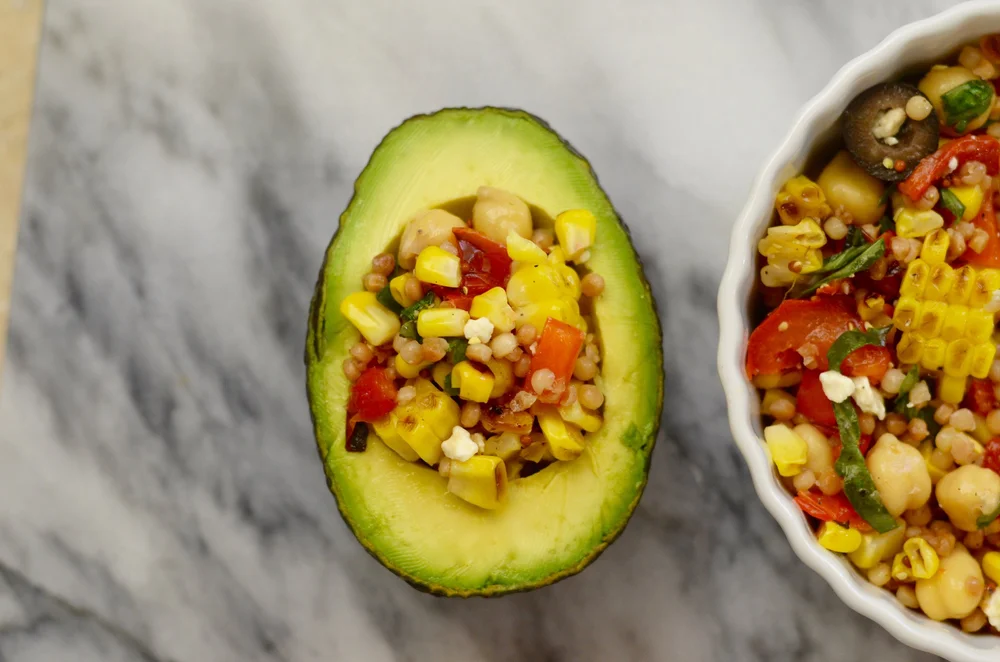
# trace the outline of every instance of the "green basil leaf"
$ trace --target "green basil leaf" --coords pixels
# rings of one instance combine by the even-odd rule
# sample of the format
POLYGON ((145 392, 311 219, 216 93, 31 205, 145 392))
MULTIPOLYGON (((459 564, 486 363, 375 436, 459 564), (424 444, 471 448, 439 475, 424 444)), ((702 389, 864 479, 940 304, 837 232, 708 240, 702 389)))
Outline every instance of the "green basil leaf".
POLYGON ((382 305, 398 315, 403 310, 402 306, 398 304, 392 296, 389 286, 387 285, 377 293, 376 298, 382 305))
POLYGON ((841 403, 832 403, 842 443, 841 453, 835 465, 836 472, 844 479, 844 493, 858 514, 879 533, 885 533, 896 528, 898 524, 885 507, 859 449, 860 429, 857 415, 852 402, 848 399, 841 403))
POLYGON ((407 321, 402 324, 399 333, 402 337, 422 342, 422 339, 417 331, 417 326, 415 321, 407 321))
POLYGON ((941 101, 945 116, 945 124, 952 127, 960 133, 965 131, 969 123, 984 114, 993 105, 994 91, 992 84, 983 80, 976 79, 969 81, 950 90, 941 96, 941 101))
POLYGON ((995 510, 990 513, 986 513, 976 519, 977 529, 984 529, 1000 516, 1000 505, 995 510))
POLYGON ((855 260, 865 250, 865 246, 850 247, 826 258, 821 268, 813 273, 818 275, 835 271, 845 266, 855 260))
POLYGON ((863 231, 858 227, 853 225, 849 227, 845 242, 845 248, 854 248, 867 246, 869 243, 863 231))
POLYGON ((901 384, 897 397, 894 403, 894 412, 901 414, 909 414, 914 408, 908 407, 909 399, 909 393, 919 380, 919 366, 914 365, 908 373, 901 384))
POLYGON ((948 188, 943 188, 940 193, 940 201, 942 206, 953 214, 956 223, 961 220, 966 210, 965 206, 957 196, 948 188))
POLYGON ((459 395, 459 389, 453 388, 451 381, 451 375, 449 372, 445 377, 443 381, 443 389, 446 394, 453 397, 459 395))
POLYGON ((881 218, 878 225, 881 233, 883 233, 891 231, 895 232, 896 228, 895 222, 891 215, 887 214, 881 218))
POLYGON ((808 296, 827 283, 856 274, 869 268, 879 259, 885 255, 885 244, 884 239, 880 238, 875 242, 866 246, 859 246, 850 250, 859 252, 851 254, 849 259, 842 259, 837 262, 837 268, 829 274, 815 282, 796 296, 801 297, 808 296))
POLYGON ((873 328, 867 331, 855 330, 843 332, 830 347, 827 353, 830 370, 835 370, 839 372, 842 361, 852 352, 862 347, 870 345, 879 346, 885 346, 886 338, 892 326, 873 328))
POLYGON ((405 308, 401 311, 400 316, 403 321, 415 321, 417 318, 420 311, 433 305, 435 298, 433 291, 430 291, 425 294, 423 298, 411 305, 405 308))
POLYGON ((468 341, 463 338, 454 338, 448 341, 448 351, 449 361, 453 364, 457 364, 466 359, 466 352, 468 345, 468 341))

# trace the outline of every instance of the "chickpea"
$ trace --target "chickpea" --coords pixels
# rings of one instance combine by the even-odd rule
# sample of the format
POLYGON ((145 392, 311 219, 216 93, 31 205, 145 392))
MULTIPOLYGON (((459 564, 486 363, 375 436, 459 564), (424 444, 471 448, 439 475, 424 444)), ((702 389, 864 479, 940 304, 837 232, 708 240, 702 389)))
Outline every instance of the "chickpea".
MULTIPOLYGON (((944 110, 942 100, 943 95, 965 83, 980 79, 974 73, 962 66, 936 67, 931 69, 920 82, 918 86, 920 90, 931 102, 942 125, 948 124, 948 118, 944 110)), ((983 126, 988 119, 992 104, 981 115, 970 121, 961 133, 968 133, 983 126)))
POLYGON ((954 526, 963 531, 972 532, 978 529, 976 520, 984 514, 994 512, 1000 503, 1000 476, 992 471, 970 463, 950 472, 940 479, 936 488, 936 494, 939 504, 948 516, 954 526))
POLYGON ((900 515, 907 510, 917 509, 926 504, 930 497, 932 488, 931 478, 926 464, 919 450, 898 440, 893 434, 883 434, 867 455, 866 463, 887 510, 895 517, 900 515))
POLYGON ((508 233, 513 231, 529 240, 533 234, 531 214, 525 202, 518 197, 501 189, 483 186, 478 189, 476 202, 473 209, 473 228, 499 243, 505 244, 508 233))
POLYGON ((412 270, 415 265, 416 257, 424 248, 446 244, 455 245, 453 229, 457 227, 465 227, 465 223, 459 218, 441 209, 432 209, 417 213, 406 226, 401 237, 398 255, 398 263, 403 269, 412 270))
POLYGON ((928 579, 918 579, 915 586, 917 600, 924 613, 933 620, 941 621, 954 618, 961 619, 976 611, 984 591, 983 575, 979 564, 964 547, 959 546, 950 555, 941 559, 938 572, 928 579))
POLYGON ((833 470, 833 464, 832 450, 826 436, 813 425, 807 423, 795 426, 794 430, 807 444, 807 457, 805 468, 812 471, 817 477, 833 470))
POLYGON ((885 210, 885 205, 880 203, 884 190, 884 184, 864 171, 861 167, 857 165, 846 151, 841 151, 832 159, 819 176, 817 182, 824 192, 828 202, 834 209, 842 206, 853 218, 856 225, 878 223, 885 210))

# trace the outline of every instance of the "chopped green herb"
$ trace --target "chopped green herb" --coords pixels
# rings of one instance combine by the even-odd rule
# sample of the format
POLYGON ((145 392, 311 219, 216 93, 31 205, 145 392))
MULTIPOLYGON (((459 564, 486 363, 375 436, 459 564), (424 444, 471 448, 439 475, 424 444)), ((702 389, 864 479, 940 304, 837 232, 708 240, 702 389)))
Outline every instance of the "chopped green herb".
POLYGON ((858 514, 879 533, 885 533, 896 528, 898 524, 885 507, 858 446, 860 435, 860 427, 854 406, 849 399, 841 403, 832 403, 843 447, 835 466, 836 471, 844 480, 844 493, 858 514))
POLYGON ((886 338, 892 326, 873 328, 867 331, 853 330, 842 333, 830 347, 827 354, 830 369, 839 372, 842 361, 852 352, 862 347, 870 345, 879 346, 884 346, 886 338))
POLYGON ((466 352, 468 345, 468 341, 463 338, 454 338, 448 341, 448 353, 449 361, 453 364, 457 364, 466 359, 466 352))
POLYGON ((391 294, 390 287, 387 285, 379 291, 376 296, 377 300, 384 306, 398 315, 403 309, 403 307, 395 301, 391 294))
POLYGON ((858 226, 853 225, 849 227, 845 240, 845 248, 855 248, 861 246, 867 246, 869 243, 863 231, 858 226))
POLYGON ((449 372, 445 377, 443 381, 443 389, 446 394, 453 397, 459 395, 459 389, 453 388, 451 380, 451 375, 449 372))
POLYGON ((422 339, 417 331, 417 326, 415 321, 407 321, 402 324, 399 333, 402 337, 422 342, 422 339))
POLYGON ((433 291, 426 293, 423 298, 411 305, 403 309, 400 314, 401 319, 405 322, 408 321, 415 321, 417 318, 420 311, 433 305, 435 298, 433 291))
POLYGON ((909 401, 909 393, 916 385, 919 381, 919 367, 914 365, 903 380, 894 403, 894 412, 901 414, 910 414, 914 408, 908 407, 909 401))
POLYGON ((891 215, 887 214, 881 218, 878 225, 881 233, 892 231, 894 232, 896 228, 896 224, 891 215))
POLYGON ((995 510, 990 513, 986 513, 976 519, 977 529, 984 529, 1000 516, 1000 505, 995 510))
POLYGON ((881 206, 887 204, 891 198, 892 194, 896 191, 896 184, 888 184, 885 188, 878 202, 878 206, 881 206))
POLYGON ((952 127, 960 133, 965 131, 969 123, 984 114, 992 106, 994 95, 994 89, 991 83, 978 79, 966 82, 940 96, 945 118, 945 124, 952 127))
POLYGON ((940 201, 942 206, 953 214, 956 223, 961 220, 966 210, 965 206, 957 196, 948 188, 942 188, 940 194, 940 201))
POLYGON ((808 296, 827 283, 856 274, 869 268, 885 254, 885 241, 880 238, 874 243, 851 248, 833 256, 828 259, 818 273, 830 273, 798 293, 794 296, 801 297, 808 296))

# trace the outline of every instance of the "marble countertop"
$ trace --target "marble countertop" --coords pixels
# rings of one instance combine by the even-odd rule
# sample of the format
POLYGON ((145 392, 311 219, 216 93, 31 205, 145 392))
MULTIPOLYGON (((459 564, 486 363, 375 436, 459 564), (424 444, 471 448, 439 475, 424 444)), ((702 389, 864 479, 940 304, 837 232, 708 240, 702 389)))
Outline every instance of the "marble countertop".
POLYGON ((47 7, 0 412, 0 660, 151 661, 382 660, 720 660, 926 660, 841 604, 821 578, 799 563, 757 498, 730 436, 715 367, 715 296, 730 228, 753 177, 799 107, 844 63, 902 24, 946 8, 947 2, 872 3, 866 0, 587 3, 515 0, 490 6, 452 0, 415 3, 236 0, 66 0, 47 7), (589 158, 635 236, 664 319, 667 393, 662 430, 645 496, 625 535, 588 570, 551 588, 495 601, 448 601, 414 592, 364 553, 337 515, 314 450, 304 388, 302 349, 308 301, 321 256, 358 173, 383 133, 409 115, 447 105, 519 105, 545 118, 589 158))

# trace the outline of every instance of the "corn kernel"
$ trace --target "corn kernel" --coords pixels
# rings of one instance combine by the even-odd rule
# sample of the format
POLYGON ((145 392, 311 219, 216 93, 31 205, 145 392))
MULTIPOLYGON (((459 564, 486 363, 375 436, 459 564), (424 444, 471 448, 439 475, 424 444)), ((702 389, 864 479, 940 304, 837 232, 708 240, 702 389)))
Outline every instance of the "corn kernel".
POLYGON ((934 576, 939 568, 939 558, 936 552, 923 537, 914 537, 905 541, 903 549, 906 556, 909 560, 912 574, 916 579, 928 579, 934 576))
POLYGON ((582 292, 582 288, 579 275, 573 267, 566 265, 556 267, 557 273, 562 280, 564 288, 564 296, 576 300, 580 299, 582 292))
POLYGON ((507 491, 507 472, 504 462, 500 457, 485 455, 476 455, 463 462, 451 461, 447 488, 449 492, 473 505, 486 509, 495 509, 504 501, 507 491))
POLYGON ((953 186, 948 189, 961 201, 965 208, 963 215, 961 220, 970 221, 978 215, 983 201, 983 190, 978 186, 953 186))
POLYGON ((944 263, 932 266, 931 268, 927 284, 924 291, 924 296, 925 300, 942 301, 953 286, 956 278, 952 267, 944 263))
POLYGON ((452 369, 451 378, 452 386, 459 389, 459 395, 462 399, 475 402, 484 403, 488 401, 493 388, 495 379, 492 373, 481 372, 468 361, 462 361, 452 369))
POLYGON ((939 264, 945 261, 950 243, 950 236, 942 227, 929 233, 925 236, 920 255, 921 259, 929 265, 939 264))
POLYGON ((900 294, 907 297, 918 298, 922 297, 925 288, 929 279, 930 273, 930 264, 922 259, 917 259, 912 261, 909 265, 901 283, 900 294))
POLYGON ((456 402, 434 386, 431 382, 425 379, 418 379, 415 384, 416 396, 409 406, 413 408, 431 428, 435 435, 442 441, 450 437, 455 426, 459 425, 460 409, 456 402))
POLYGON ((492 323, 498 332, 508 332, 514 328, 515 315, 514 311, 508 303, 506 291, 500 287, 495 287, 473 298, 470 310, 471 317, 477 319, 485 317, 492 323))
POLYGON ((775 205, 782 223, 786 225, 794 225, 808 217, 824 220, 831 214, 831 209, 821 188, 814 182, 804 175, 800 175, 787 181, 782 190, 776 197, 775 205))
POLYGON ((984 554, 982 561, 982 567, 985 575, 994 582, 1000 584, 1000 552, 991 551, 984 554))
POLYGON ((565 322, 586 331, 586 324, 580 314, 579 305, 575 300, 558 298, 545 300, 522 306, 517 311, 515 319, 515 326, 519 328, 526 324, 530 323, 537 329, 543 328, 546 321, 549 317, 565 322))
POLYGON ((563 211, 555 218, 555 231, 560 245, 569 259, 576 260, 590 247, 594 244, 596 233, 596 219, 590 211, 582 209, 563 211))
POLYGON ((588 432, 595 432, 602 427, 603 421, 600 414, 584 409, 578 400, 571 405, 558 406, 559 415, 567 422, 577 426, 588 432))
POLYGON ((387 446, 398 454, 405 460, 411 462, 415 462, 419 459, 419 455, 406 443, 398 433, 397 428, 398 420, 394 412, 390 412, 389 414, 373 422, 373 427, 376 434, 383 442, 387 446))
POLYGON ((862 569, 870 569, 882 561, 890 559, 901 550, 905 536, 905 525, 897 519, 900 525, 883 534, 873 531, 862 534, 862 541, 858 549, 849 554, 849 558, 854 565, 862 569))
POLYGON ((404 273, 390 280, 389 285, 391 297, 401 306, 406 307, 411 305, 417 301, 412 299, 405 294, 405 284, 411 275, 404 273))
POLYGON ((490 396, 491 399, 498 398, 504 394, 510 389, 514 382, 513 366, 509 361, 493 359, 487 363, 487 367, 493 373, 494 383, 490 396))
POLYGON ((414 274, 420 281, 452 288, 457 287, 462 283, 461 264, 459 257, 437 246, 428 246, 421 251, 416 260, 414 274))
POLYGON ((517 271, 510 276, 506 289, 506 297, 511 306, 520 307, 546 300, 563 298, 565 291, 565 284, 555 267, 547 264, 542 264, 517 271))
POLYGON ((906 556, 904 552, 900 552, 895 555, 891 568, 891 572, 892 578, 901 583, 907 583, 915 581, 912 570, 905 562, 906 556))
POLYGON ((900 338, 897 344, 897 357, 902 363, 915 364, 919 362, 922 356, 925 343, 925 340, 917 334, 911 333, 905 333, 900 338))
POLYGON ((969 311, 965 335, 973 344, 987 341, 992 337, 994 326, 993 315, 980 309, 969 311))
MULTIPOLYGON (((931 455, 935 449, 933 441, 927 439, 921 443, 918 449, 922 456, 931 479, 932 485, 936 485, 939 480, 945 476, 947 472, 939 468, 930 461, 931 455)), ((963 391, 964 389, 964 379, 963 381, 963 391)))
POLYGON ((441 457, 441 440, 434 432, 431 426, 415 411, 408 409, 398 415, 398 423, 396 428, 399 435, 418 455, 421 459, 432 466, 437 464, 441 457))
POLYGON ((941 333, 948 307, 946 303, 942 301, 925 301, 921 306, 919 315, 915 327, 915 331, 925 338, 935 338, 941 333))
POLYGON ((939 397, 943 402, 951 404, 959 404, 963 399, 967 381, 966 377, 955 377, 945 374, 940 377, 938 381, 938 393, 939 397))
POLYGON ((990 301, 995 290, 1000 289, 1000 271, 993 269, 983 269, 978 273, 969 301, 969 307, 983 307, 990 301))
POLYGON ((547 255, 544 250, 532 241, 523 237, 516 232, 512 230, 508 233, 506 240, 508 257, 515 261, 533 265, 545 262, 547 255))
POLYGON ((927 370, 937 370, 943 365, 947 344, 945 340, 941 338, 932 338, 925 343, 923 352, 920 361, 920 365, 927 370))
POLYGON ((768 229, 766 237, 758 245, 760 252, 768 257, 783 254, 797 255, 804 254, 807 249, 814 249, 821 248, 826 244, 827 238, 825 233, 819 224, 812 218, 806 218, 795 225, 789 226, 773 226, 768 229))
POLYGON ((818 541, 821 546, 831 551, 848 554, 858 550, 862 543, 862 535, 858 530, 846 527, 831 521, 826 521, 822 526, 818 534, 818 541))
POLYGON ((470 318, 469 312, 456 308, 429 308, 419 311, 417 322, 417 331, 420 336, 427 337, 460 337, 464 335, 464 327, 470 318))
POLYGON ((920 302, 915 298, 911 296, 903 296, 899 298, 895 307, 893 321, 896 328, 904 332, 909 331, 915 327, 920 311, 920 302))
POLYGON ((796 475, 800 473, 807 460, 807 444, 801 437, 790 428, 782 424, 770 425, 764 429, 765 442, 780 475, 787 477, 796 475))
POLYGON ((955 270, 955 281, 953 287, 947 294, 946 298, 949 304, 958 305, 968 303, 975 285, 977 273, 974 267, 967 265, 955 270))
POLYGON ((448 363, 443 361, 435 364, 431 372, 433 381, 439 388, 444 389, 445 387, 445 377, 451 374, 452 366, 448 363))
POLYGON ((582 453, 584 442, 583 437, 578 428, 574 425, 567 423, 559 414, 555 406, 551 405, 540 405, 536 404, 533 410, 536 415, 540 427, 552 454, 557 460, 566 461, 573 460, 582 453))
POLYGON ((958 305, 950 305, 944 320, 940 335, 944 340, 949 341, 964 337, 966 325, 969 315, 969 310, 966 306, 958 305))
POLYGON ((900 208, 895 215, 896 228, 898 236, 906 238, 917 238, 922 237, 935 230, 943 227, 944 221, 940 214, 932 210, 921 211, 909 208, 900 208))
POLYGON ((416 365, 412 365, 403 360, 402 356, 398 354, 395 355, 394 364, 396 371, 399 375, 405 379, 413 379, 417 377, 421 371, 432 365, 430 362, 422 362, 416 365))
POLYGON ((972 367, 972 345, 966 338, 961 338, 950 342, 946 350, 943 368, 946 375, 957 377, 965 377, 969 375, 972 367))
POLYGON ((970 375, 976 378, 982 379, 988 376, 995 357, 997 348, 991 339, 974 346, 972 354, 972 363, 970 369, 970 375))
POLYGON ((399 318, 390 310, 381 304, 372 292, 363 291, 353 293, 344 298, 339 307, 340 311, 359 331, 369 344, 377 346, 390 341, 398 332, 400 328, 399 318))

